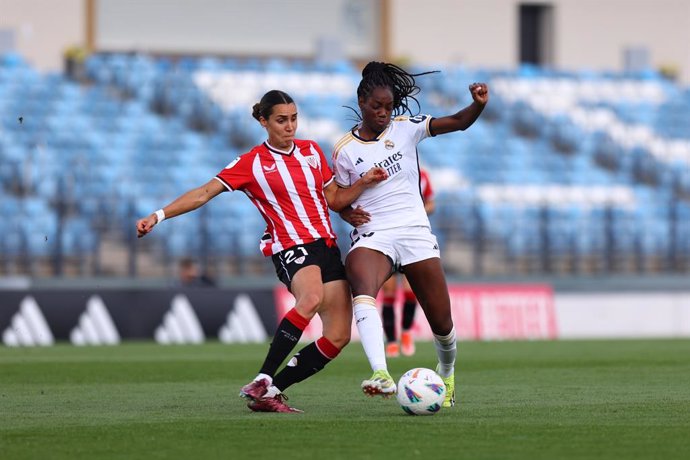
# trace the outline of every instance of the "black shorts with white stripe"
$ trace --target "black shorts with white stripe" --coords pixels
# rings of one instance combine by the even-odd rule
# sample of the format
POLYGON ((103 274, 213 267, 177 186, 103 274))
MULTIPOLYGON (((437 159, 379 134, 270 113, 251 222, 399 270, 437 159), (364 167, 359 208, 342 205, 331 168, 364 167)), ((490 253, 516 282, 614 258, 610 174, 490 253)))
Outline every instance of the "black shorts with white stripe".
POLYGON ((290 289, 292 280, 297 272, 302 268, 313 265, 318 265, 321 270, 322 283, 338 280, 346 280, 346 276, 340 251, 334 240, 319 239, 313 242, 301 245, 297 245, 273 255, 272 258, 279 280, 290 289))

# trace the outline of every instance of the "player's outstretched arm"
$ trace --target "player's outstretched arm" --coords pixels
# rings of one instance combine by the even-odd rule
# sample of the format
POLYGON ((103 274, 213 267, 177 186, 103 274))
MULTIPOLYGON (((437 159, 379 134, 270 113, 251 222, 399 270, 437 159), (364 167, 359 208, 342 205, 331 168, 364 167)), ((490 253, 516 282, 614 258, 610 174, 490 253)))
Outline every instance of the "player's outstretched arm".
MULTIPOLYGON (((187 191, 162 209, 162 216, 166 219, 181 215, 196 209, 202 206, 226 189, 218 180, 212 179, 207 183, 200 187, 187 191)), ((154 226, 159 223, 158 211, 136 221, 137 235, 140 238, 151 232, 154 226)))
POLYGON ((330 209, 336 212, 340 212, 356 200, 366 189, 374 186, 389 177, 386 170, 380 167, 372 168, 363 176, 348 188, 339 187, 333 180, 324 190, 325 196, 330 209))
POLYGON ((433 135, 438 135, 467 129, 475 122, 480 115, 489 98, 489 91, 488 86, 484 83, 473 83, 468 87, 473 99, 472 103, 455 114, 443 117, 433 119, 431 129, 433 135))

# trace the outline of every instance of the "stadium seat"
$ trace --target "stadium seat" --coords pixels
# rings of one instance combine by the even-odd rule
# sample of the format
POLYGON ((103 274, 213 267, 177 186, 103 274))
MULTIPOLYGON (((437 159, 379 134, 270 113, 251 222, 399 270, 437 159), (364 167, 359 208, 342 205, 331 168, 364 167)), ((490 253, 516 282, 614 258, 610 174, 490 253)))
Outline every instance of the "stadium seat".
MULTIPOLYGON (((99 225, 113 224, 121 243, 131 237, 131 221, 156 209, 187 189, 203 184, 239 154, 265 139, 265 131, 250 117, 250 108, 268 86, 280 84, 298 100, 302 135, 319 141, 327 154, 338 137, 355 123, 344 106, 356 107, 354 93, 360 74, 347 60, 328 63, 280 58, 224 58, 199 56, 176 59, 133 53, 91 54, 85 62, 89 85, 80 85, 59 74, 43 74, 30 67, 20 55, 0 56, 0 210, 9 218, 8 233, 26 249, 45 256, 55 249, 20 229, 20 217, 47 215, 40 227, 51 240, 56 230, 55 199, 63 182, 72 200, 63 231, 65 249, 79 254, 100 245, 99 225), (79 227, 85 236, 80 241, 73 227, 79 227), (24 114, 23 124, 18 123, 16 113, 24 114)), ((438 209, 431 219, 441 242, 461 239, 470 245, 483 235, 514 256, 534 257, 542 251, 545 237, 553 257, 596 256, 608 244, 606 208, 613 206, 611 226, 616 254, 638 251, 651 257, 670 252, 671 233, 669 203, 690 195, 690 134, 690 90, 672 85, 650 72, 638 75, 546 69, 527 65, 511 70, 480 70, 459 66, 413 66, 419 72, 439 68, 443 73, 419 77, 421 110, 437 117, 469 102, 468 81, 489 81, 493 98, 471 130, 426 140, 419 145, 419 159, 439 174, 438 209), (538 208, 548 204, 548 227, 540 234, 538 208)), ((209 234, 207 243, 220 254, 258 256, 258 238, 265 225, 256 210, 241 194, 228 194, 208 205, 208 213, 178 219, 164 235, 151 235, 152 248, 167 247, 174 258, 203 249, 194 239, 201 230, 201 222, 219 224, 228 230, 209 234)), ((347 240, 348 225, 332 219, 342 242, 347 240)), ((675 240, 679 248, 687 238, 687 226, 680 225, 675 240)))

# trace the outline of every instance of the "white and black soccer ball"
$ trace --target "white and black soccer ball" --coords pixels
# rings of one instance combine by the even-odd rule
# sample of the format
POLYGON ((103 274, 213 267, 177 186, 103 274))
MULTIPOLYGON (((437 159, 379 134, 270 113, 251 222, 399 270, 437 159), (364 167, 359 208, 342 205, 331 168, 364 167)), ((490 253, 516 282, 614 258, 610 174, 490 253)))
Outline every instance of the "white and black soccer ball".
POLYGON ((397 388, 397 400, 404 411, 411 415, 433 415, 441 409, 446 393, 446 388, 442 379, 437 373, 432 370, 424 368, 417 368, 407 371, 400 379, 397 388))

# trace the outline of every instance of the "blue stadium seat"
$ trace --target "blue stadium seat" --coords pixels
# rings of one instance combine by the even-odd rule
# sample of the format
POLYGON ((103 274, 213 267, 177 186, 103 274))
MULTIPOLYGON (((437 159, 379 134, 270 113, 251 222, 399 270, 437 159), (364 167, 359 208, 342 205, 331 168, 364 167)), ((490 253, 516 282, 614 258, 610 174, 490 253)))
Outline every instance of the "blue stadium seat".
MULTIPOLYGON (((350 62, 314 63, 276 58, 220 59, 212 55, 175 60, 130 53, 94 54, 86 59, 86 71, 93 84, 82 86, 58 74, 42 74, 31 68, 19 55, 0 56, 0 209, 14 227, 7 232, 23 247, 44 256, 54 249, 20 228, 21 219, 37 216, 44 236, 54 239, 55 223, 52 199, 58 194, 60 180, 67 180, 69 193, 82 198, 69 211, 77 213, 78 223, 70 223, 63 239, 70 252, 82 252, 98 244, 97 224, 104 208, 125 239, 135 216, 147 214, 186 190, 206 182, 237 155, 265 139, 266 133, 249 115, 249 107, 223 108, 209 91, 195 84, 194 71, 288 73, 298 81, 319 72, 320 78, 351 78, 355 87, 360 75, 350 62), (16 113, 24 114, 24 123, 18 124, 16 113), (79 241, 77 227, 86 235, 79 241)), ((651 256, 669 252, 670 235, 668 202, 690 194, 690 179, 682 141, 689 139, 690 90, 671 85, 654 74, 626 75, 588 71, 557 71, 525 65, 513 70, 489 71, 450 66, 419 79, 421 110, 436 116, 448 114, 471 101, 466 85, 473 81, 489 81, 493 99, 478 122, 465 132, 425 140, 419 147, 419 159, 434 169, 454 171, 463 178, 463 189, 438 190, 440 206, 432 220, 440 240, 460 236, 471 241, 477 226, 472 204, 482 186, 601 188, 625 187, 635 196, 625 209, 613 209, 614 250, 619 254, 640 249, 651 256), (557 110, 563 93, 574 94, 585 89, 592 97, 577 101, 572 110, 557 110), (533 91, 560 89, 546 92, 556 103, 546 104, 533 91), (595 113, 604 113, 608 122, 597 124, 595 113), (659 101, 638 96, 646 94, 661 95, 659 101), (632 126, 644 126, 650 131, 631 130, 632 126), (501 92, 501 83, 512 89, 501 92)), ((559 255, 569 252, 596 255, 607 244, 606 217, 602 203, 555 203, 557 198, 549 197, 553 210, 547 234, 551 250, 559 255)), ((209 242, 219 253, 258 256, 258 239, 265 225, 249 201, 242 194, 226 194, 208 206, 208 220, 227 229, 209 237, 209 242)), ((517 203, 479 203, 479 213, 485 220, 487 236, 512 254, 535 255, 541 248, 537 211, 517 203)), ((342 105, 356 106, 355 97, 309 91, 298 96, 301 115, 312 121, 333 121, 343 132, 353 125, 342 105)), ((155 245, 166 245, 175 256, 199 250, 200 212, 176 220, 160 235, 152 235, 155 245)), ((332 219, 342 241, 347 239, 348 225, 332 219)), ((325 147, 335 142, 326 133, 316 137, 325 147)), ((681 226, 676 241, 685 242, 688 226, 681 226)), ((423 65, 414 69, 424 71, 440 67, 423 65)))

